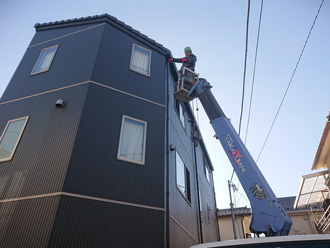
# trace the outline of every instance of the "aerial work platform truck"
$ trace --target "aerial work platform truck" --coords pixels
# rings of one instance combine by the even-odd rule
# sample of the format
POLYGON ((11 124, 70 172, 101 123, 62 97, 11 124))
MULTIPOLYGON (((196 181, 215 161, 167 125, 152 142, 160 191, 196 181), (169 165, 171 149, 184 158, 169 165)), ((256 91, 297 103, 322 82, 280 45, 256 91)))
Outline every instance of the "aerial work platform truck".
POLYGON ((185 77, 179 76, 175 94, 175 98, 183 102, 188 102, 196 98, 199 99, 221 144, 231 163, 237 176, 241 183, 250 202, 252 210, 252 219, 250 227, 251 232, 259 234, 263 233, 267 236, 283 236, 288 235, 292 224, 290 217, 288 216, 255 162, 244 144, 235 130, 233 126, 220 107, 210 90, 212 87, 206 79, 200 78, 198 74, 194 72, 194 78, 190 81, 191 85, 186 86, 188 81, 185 77))

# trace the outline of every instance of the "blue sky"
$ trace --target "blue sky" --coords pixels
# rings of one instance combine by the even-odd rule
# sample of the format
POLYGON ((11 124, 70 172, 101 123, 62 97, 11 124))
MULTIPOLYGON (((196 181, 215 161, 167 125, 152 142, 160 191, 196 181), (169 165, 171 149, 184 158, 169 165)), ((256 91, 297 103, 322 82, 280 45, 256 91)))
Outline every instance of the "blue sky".
MULTIPOLYGON (((0 5, 0 29, 1 35, 0 58, 1 77, 0 82, 0 96, 3 93, 35 32, 34 24, 102 14, 107 13, 115 17, 168 48, 175 57, 183 57, 183 47, 190 45, 197 58, 196 71, 213 85, 212 91, 224 111, 234 126, 238 130, 241 107, 247 12, 247 0, 188 1, 179 1, 169 0, 160 2, 151 0, 129 1, 96 0, 92 1, 60 0, 56 1, 34 0, 27 1, 13 0, 1 0, 0 5)), ((330 107, 330 67, 330 0, 325 0, 287 94, 265 147, 258 161, 258 165, 277 197, 296 196, 302 175, 312 173, 311 168, 330 107)), ((254 92, 246 145, 253 157, 257 159, 278 109, 322 0, 264 0, 254 87, 254 92)), ((214 132, 199 102, 198 117, 202 134, 215 169, 214 177, 218 208, 229 208, 229 196, 227 183, 232 173, 232 168, 220 144, 213 138, 214 132)), ((253 0, 250 7, 249 40, 244 109, 242 123, 241 138, 245 140, 252 80, 255 51, 261 0, 253 0)), ((237 193, 235 198, 238 206, 248 205, 247 201, 237 193)), ((236 178, 233 182, 242 190, 236 178)))

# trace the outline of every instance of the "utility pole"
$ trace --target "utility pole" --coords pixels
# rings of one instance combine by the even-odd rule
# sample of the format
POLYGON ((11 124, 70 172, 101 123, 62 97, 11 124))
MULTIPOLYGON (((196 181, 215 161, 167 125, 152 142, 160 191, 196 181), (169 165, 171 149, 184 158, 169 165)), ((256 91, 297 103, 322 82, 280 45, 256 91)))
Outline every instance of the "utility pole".
POLYGON ((233 229, 234 235, 234 239, 237 239, 236 229, 236 225, 234 224, 236 224, 234 211, 234 205, 232 201, 231 189, 232 183, 231 185, 231 181, 228 180, 229 193, 230 197, 230 203, 232 219, 233 229))

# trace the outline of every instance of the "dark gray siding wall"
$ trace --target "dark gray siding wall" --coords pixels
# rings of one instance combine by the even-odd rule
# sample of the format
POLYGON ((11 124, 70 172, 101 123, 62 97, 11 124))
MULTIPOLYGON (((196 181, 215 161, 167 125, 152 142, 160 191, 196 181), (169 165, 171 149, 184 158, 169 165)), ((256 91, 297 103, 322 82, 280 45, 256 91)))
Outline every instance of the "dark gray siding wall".
MULTIPOLYGON (((218 240, 218 234, 217 221, 216 210, 215 197, 213 179, 212 175, 210 175, 210 181, 207 181, 204 168, 205 154, 199 145, 196 152, 197 156, 198 172, 200 194, 201 200, 200 198, 201 204, 202 218, 203 240, 205 242, 213 242, 218 240)), ((220 147, 219 145, 219 149, 223 149, 220 147)), ((209 160, 208 162, 209 166, 210 164, 209 160)))
POLYGON ((97 54, 105 25, 100 26, 86 30, 82 32, 72 33, 92 26, 90 25, 83 25, 78 27, 68 27, 61 29, 57 29, 38 31, 30 44, 39 44, 39 45, 28 47, 17 69, 7 87, 0 101, 5 102, 11 100, 67 86, 90 80, 92 75, 97 54), (42 49, 53 46, 58 44, 59 46, 49 71, 40 74, 30 75, 42 49), (60 38, 54 40, 54 38, 60 38), (40 44, 40 42, 46 42, 40 44), (68 35, 63 37, 63 35, 68 35))
POLYGON ((165 70, 167 66, 167 62, 165 56, 156 50, 148 43, 143 43, 139 40, 122 31, 110 25, 106 25, 103 40, 99 52, 93 75, 92 80, 138 96, 161 104, 165 104, 165 70), (138 73, 129 69, 131 57, 132 47, 133 43, 149 50, 151 50, 151 73, 150 77, 138 73))
POLYGON ((63 196, 61 199, 51 238, 48 247, 133 247, 164 247, 163 241, 164 227, 161 223, 163 223, 164 213, 148 209, 126 206, 91 200, 88 200, 72 197, 63 196))
POLYGON ((52 197, 47 197, 35 199, 30 199, 10 202, 0 203, 0 241, 1 247, 47 247, 48 242, 50 237, 60 196, 54 196, 52 197))
MULTIPOLYGON (((186 112, 186 128, 183 127, 175 107, 175 100, 173 96, 174 92, 174 83, 175 77, 171 77, 169 85, 170 89, 169 109, 170 113, 170 123, 169 127, 170 131, 170 144, 176 147, 176 151, 180 154, 190 174, 191 200, 191 204, 188 203, 179 190, 176 185, 176 176, 175 151, 171 151, 169 160, 170 166, 170 214, 172 219, 170 223, 171 227, 171 243, 176 244, 175 247, 188 247, 196 243, 201 242, 201 234, 198 209, 198 193, 196 177, 196 165, 197 163, 197 173, 200 196, 200 204, 202 207, 202 228, 203 242, 210 242, 218 240, 218 235, 216 217, 215 213, 216 211, 213 182, 209 183, 206 178, 204 171, 204 157, 208 158, 207 153, 200 144, 196 149, 196 163, 195 159, 194 143, 189 139, 192 132, 194 119, 191 115, 192 114, 189 105, 185 104, 186 112)), ((210 161, 207 162, 211 165, 210 161)))
POLYGON ((50 236, 57 209, 59 198, 58 192, 61 192, 74 143, 88 85, 80 86, 41 95, 0 105, 0 133, 2 133, 8 120, 29 116, 25 129, 12 160, 0 163, 0 192, 1 196, 0 209, 0 241, 1 247, 46 247, 50 236), (67 104, 64 109, 59 110, 55 109, 55 101, 60 98, 66 100, 67 104))
POLYGON ((176 147, 175 151, 170 152, 169 158, 170 172, 169 170, 170 180, 170 203, 170 214, 171 218, 170 227, 170 240, 174 247, 189 247, 200 242, 199 233, 198 207, 195 166, 194 160, 193 145, 190 139, 191 127, 191 123, 187 121, 185 130, 180 120, 175 107, 175 100, 173 96, 174 92, 174 82, 173 78, 170 78, 170 97, 169 101, 170 121, 169 128, 170 144, 176 147), (176 178, 176 152, 178 152, 182 158, 190 174, 191 199, 191 203, 189 203, 177 187, 176 178))
MULTIPOLYGON (((42 28, 42 27, 37 28, 37 32, 34 36, 29 45, 29 46, 33 46, 43 42, 48 41, 55 39, 64 38, 69 35, 87 31, 92 28, 97 26, 101 26, 102 22, 100 23, 91 23, 87 24, 79 23, 79 25, 78 25, 74 23, 62 24, 58 23, 58 26, 49 26, 42 28)), ((103 24, 105 24, 104 21, 103 24)))
POLYGON ((156 207, 164 208, 164 142, 165 108, 143 100, 96 85, 91 85, 86 102, 77 137, 65 183, 64 191, 74 193, 90 196, 95 196, 108 199, 140 204, 156 207), (144 166, 117 160, 117 156, 121 125, 123 115, 125 115, 147 122, 146 139, 146 154, 144 166))
POLYGON ((0 104, 0 133, 2 133, 8 121, 14 119, 29 115, 29 119, 12 160, 0 163, 0 195, 1 199, 7 199, 49 193, 57 192, 61 191, 74 143, 88 85, 82 85, 80 86, 58 91, 4 104, 0 104), (55 101, 60 98, 66 100, 67 104, 64 109, 58 110, 55 107, 55 101))

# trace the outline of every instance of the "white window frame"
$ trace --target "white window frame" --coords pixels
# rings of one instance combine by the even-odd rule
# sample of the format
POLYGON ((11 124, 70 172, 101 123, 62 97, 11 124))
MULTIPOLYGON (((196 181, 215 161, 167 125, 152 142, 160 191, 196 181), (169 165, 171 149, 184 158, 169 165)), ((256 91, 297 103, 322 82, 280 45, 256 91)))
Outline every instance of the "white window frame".
POLYGON ((4 130, 0 138, 0 147, 4 137, 7 131, 8 126, 13 122, 25 119, 25 121, 21 130, 14 146, 9 157, 1 158, 0 157, 0 162, 10 161, 12 159, 18 145, 20 141, 22 135, 26 126, 27 122, 29 118, 29 116, 25 116, 20 118, 14 119, 8 121, 4 130))
POLYGON ((143 75, 150 77, 151 69, 151 61, 152 51, 143 47, 133 43, 132 48, 131 56, 130 65, 129 69, 143 75), (134 56, 137 56, 135 49, 135 47, 136 47, 143 50, 150 55, 148 57, 148 62, 147 69, 142 68, 136 65, 134 65, 134 61, 136 61, 136 57, 134 56))
POLYGON ((30 75, 34 75, 45 72, 49 71, 59 46, 60 45, 56 45, 42 49, 36 62, 30 75), (49 59, 50 61, 48 63, 47 67, 46 67, 43 69, 36 71, 35 71, 39 65, 39 64, 44 62, 40 60, 46 59, 45 58, 43 55, 46 51, 54 48, 55 48, 55 50, 49 59))
POLYGON ((144 165, 145 163, 146 145, 146 140, 147 126, 147 122, 134 118, 124 115, 123 114, 122 121, 120 135, 119 146, 118 148, 117 159, 120 160, 124 161, 141 165, 144 165), (124 128, 125 121, 126 119, 133 120, 131 121, 137 122, 143 124, 144 127, 143 132, 143 136, 142 161, 128 158, 124 156, 121 155, 121 149, 123 140, 124 128))

